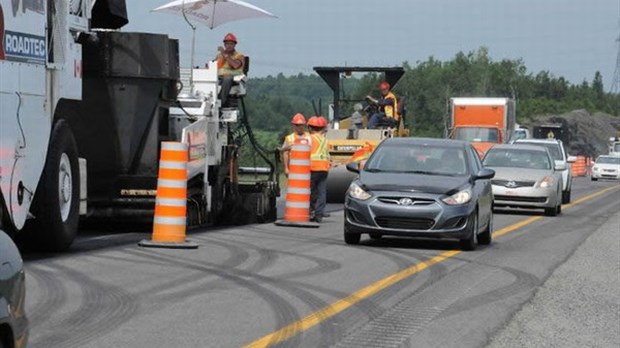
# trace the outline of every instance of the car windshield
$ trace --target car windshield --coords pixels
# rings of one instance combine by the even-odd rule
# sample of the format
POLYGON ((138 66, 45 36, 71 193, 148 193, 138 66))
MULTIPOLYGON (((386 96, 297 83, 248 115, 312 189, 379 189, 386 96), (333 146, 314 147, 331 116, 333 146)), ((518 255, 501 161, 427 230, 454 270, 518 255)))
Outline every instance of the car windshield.
POLYGON ((487 154, 483 161, 484 166, 489 167, 503 167, 522 168, 548 170, 552 168, 548 155, 541 151, 514 149, 492 149, 487 152, 487 154))
POLYGON ((600 156, 596 161, 597 164, 620 164, 620 157, 612 156, 600 156))
POLYGON ((459 176, 468 174, 466 156, 463 149, 452 147, 433 146, 425 145, 384 144, 376 149, 373 154, 364 167, 364 171, 375 172, 412 173, 432 175, 459 176))
POLYGON ((542 146, 548 149, 551 156, 554 161, 559 160, 559 161, 563 161, 564 159, 561 152, 560 145, 559 143, 551 143, 529 142, 524 142, 520 141, 519 144, 526 144, 538 146, 542 146))
POLYGON ((461 140, 469 142, 498 142, 498 130, 495 128, 489 128, 467 127, 457 128, 455 130, 454 139, 461 140))
POLYGON ((515 140, 522 139, 526 139, 527 137, 527 133, 525 129, 516 129, 514 132, 513 139, 515 140))

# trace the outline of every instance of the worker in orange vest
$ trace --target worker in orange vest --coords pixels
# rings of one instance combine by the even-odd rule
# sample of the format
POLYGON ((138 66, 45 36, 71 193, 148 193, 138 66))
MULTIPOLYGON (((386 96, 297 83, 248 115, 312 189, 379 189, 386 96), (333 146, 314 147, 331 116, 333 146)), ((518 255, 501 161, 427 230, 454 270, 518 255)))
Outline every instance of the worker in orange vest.
POLYGON ((291 122, 293 128, 293 132, 285 137, 284 142, 281 148, 284 169, 284 173, 288 178, 289 168, 289 163, 290 151, 293 145, 298 138, 304 138, 309 139, 309 133, 305 131, 306 120, 302 113, 297 113, 292 117, 291 122))
POLYGON ((330 166, 330 156, 328 150, 328 142, 323 131, 327 126, 327 121, 324 117, 312 116, 307 123, 310 129, 311 151, 311 195, 310 210, 311 220, 321 223, 325 214, 325 210, 327 194, 327 179, 330 166))
POLYGON ((237 39, 235 35, 229 32, 223 39, 224 47, 218 47, 218 52, 216 56, 218 71, 218 76, 221 86, 219 97, 223 106, 227 106, 228 97, 233 84, 233 80, 234 76, 243 75, 243 71, 245 58, 243 54, 237 51, 236 52, 237 39))
POLYGON ((370 96, 365 97, 370 103, 375 105, 379 108, 378 112, 372 115, 368 123, 367 129, 371 129, 376 128, 380 122, 386 124, 391 127, 395 127, 398 123, 399 118, 398 109, 398 102, 396 96, 392 93, 390 84, 386 81, 382 81, 379 85, 379 89, 382 95, 382 97, 378 100, 370 96))

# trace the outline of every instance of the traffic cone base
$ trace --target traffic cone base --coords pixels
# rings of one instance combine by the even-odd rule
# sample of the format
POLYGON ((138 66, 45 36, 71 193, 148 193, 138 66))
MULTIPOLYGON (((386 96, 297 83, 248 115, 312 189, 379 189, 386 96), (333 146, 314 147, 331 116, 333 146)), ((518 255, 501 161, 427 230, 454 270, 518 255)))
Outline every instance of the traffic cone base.
POLYGON ((187 240, 183 242, 158 242, 150 240, 142 240, 137 244, 142 247, 159 248, 182 249, 196 249, 200 246, 197 243, 187 240))
POLYGON ((292 227, 313 228, 318 228, 321 224, 314 222, 307 221, 309 222, 297 221, 278 220, 274 223, 276 226, 287 227, 292 227))

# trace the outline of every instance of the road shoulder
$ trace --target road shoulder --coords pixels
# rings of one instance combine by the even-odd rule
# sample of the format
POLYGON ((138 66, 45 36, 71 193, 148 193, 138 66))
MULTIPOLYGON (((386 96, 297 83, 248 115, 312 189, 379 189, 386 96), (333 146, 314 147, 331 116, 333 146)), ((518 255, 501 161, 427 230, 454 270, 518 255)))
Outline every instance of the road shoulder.
POLYGON ((606 223, 589 236, 586 240, 565 263, 558 267, 541 287, 531 301, 521 308, 504 328, 494 335, 487 347, 616 347, 620 346, 620 273, 620 211, 611 216, 606 223))

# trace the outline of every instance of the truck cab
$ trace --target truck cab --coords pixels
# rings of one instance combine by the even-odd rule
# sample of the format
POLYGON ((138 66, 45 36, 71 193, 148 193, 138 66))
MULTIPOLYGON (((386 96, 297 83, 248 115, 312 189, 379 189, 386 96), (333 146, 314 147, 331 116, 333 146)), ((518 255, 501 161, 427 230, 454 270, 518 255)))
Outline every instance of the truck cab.
POLYGON ((515 107, 514 100, 507 98, 451 98, 449 102, 449 108, 450 112, 448 126, 448 137, 452 139, 468 141, 472 144, 481 158, 494 144, 502 144, 508 142, 513 133, 515 125, 515 107))

